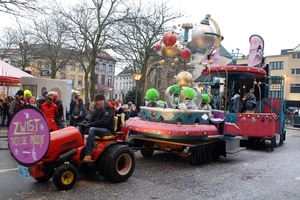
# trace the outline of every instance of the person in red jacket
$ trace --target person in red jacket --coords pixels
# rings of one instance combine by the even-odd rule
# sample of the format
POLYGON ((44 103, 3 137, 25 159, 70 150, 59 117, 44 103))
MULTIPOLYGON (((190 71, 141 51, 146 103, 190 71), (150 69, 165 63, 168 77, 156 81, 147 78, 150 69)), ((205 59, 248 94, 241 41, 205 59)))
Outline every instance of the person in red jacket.
POLYGON ((59 129, 57 124, 55 120, 55 117, 58 113, 58 108, 56 104, 54 102, 54 95, 57 93, 50 91, 47 95, 47 101, 40 105, 40 108, 42 112, 43 112, 47 120, 49 128, 50 131, 54 131, 59 129))

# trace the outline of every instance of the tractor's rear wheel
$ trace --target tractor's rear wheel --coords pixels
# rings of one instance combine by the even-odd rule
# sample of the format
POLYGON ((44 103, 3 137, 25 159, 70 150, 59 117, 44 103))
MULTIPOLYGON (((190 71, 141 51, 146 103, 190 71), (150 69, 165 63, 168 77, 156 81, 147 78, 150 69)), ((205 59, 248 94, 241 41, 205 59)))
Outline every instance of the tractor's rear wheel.
POLYGON ((109 180, 109 177, 107 173, 106 175, 105 164, 109 161, 106 161, 110 159, 109 156, 109 155, 112 150, 114 146, 114 145, 107 147, 107 149, 104 149, 106 150, 102 153, 101 158, 99 163, 98 172, 102 177, 109 180))
POLYGON ((78 176, 78 174, 77 170, 73 165, 69 164, 63 164, 56 168, 53 175, 53 182, 56 187, 60 190, 66 190, 72 188, 76 181, 78 176))
POLYGON ((123 182, 127 180, 132 174, 135 168, 135 156, 133 152, 128 146, 124 145, 113 145, 112 147, 106 150, 107 151, 107 158, 102 158, 105 159, 104 166, 101 166, 102 169, 104 174, 105 174, 106 178, 114 182, 123 182))

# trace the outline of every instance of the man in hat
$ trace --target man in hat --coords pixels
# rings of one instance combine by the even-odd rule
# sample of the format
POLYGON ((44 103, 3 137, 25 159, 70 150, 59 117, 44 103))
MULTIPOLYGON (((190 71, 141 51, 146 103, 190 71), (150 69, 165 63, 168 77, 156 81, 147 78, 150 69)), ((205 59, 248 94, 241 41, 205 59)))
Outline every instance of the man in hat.
POLYGON ((48 91, 46 90, 44 90, 41 95, 39 95, 37 99, 37 103, 39 107, 45 102, 46 102, 47 98, 48 91))
POLYGON ((85 156, 83 160, 83 162, 91 162, 91 154, 94 146, 95 136, 103 136, 110 135, 114 133, 114 110, 105 100, 105 98, 103 94, 97 94, 95 98, 95 102, 96 102, 94 111, 92 117, 87 126, 90 127, 86 144, 85 152, 85 156))
POLYGON ((11 118, 15 113, 17 109, 24 105, 23 97, 24 95, 24 91, 22 90, 18 90, 18 92, 16 94, 14 99, 11 104, 9 110, 9 114, 11 118))

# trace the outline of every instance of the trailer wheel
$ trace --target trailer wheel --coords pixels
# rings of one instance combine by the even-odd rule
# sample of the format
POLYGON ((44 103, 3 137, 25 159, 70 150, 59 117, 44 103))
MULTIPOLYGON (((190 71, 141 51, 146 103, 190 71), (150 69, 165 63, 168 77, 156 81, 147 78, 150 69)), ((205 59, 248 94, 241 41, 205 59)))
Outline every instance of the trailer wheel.
POLYGON ((193 147, 190 147, 188 150, 187 155, 188 159, 188 163, 191 165, 198 165, 199 163, 197 158, 196 157, 195 152, 193 147))
POLYGON ((123 182, 127 180, 133 173, 135 166, 135 156, 133 152, 128 146, 124 145, 113 145, 112 148, 108 149, 109 150, 108 154, 108 158, 105 160, 104 167, 104 172, 108 179, 114 182, 123 182))
POLYGON ((66 190, 72 188, 76 181, 78 176, 78 173, 76 169, 73 165, 69 164, 63 164, 56 168, 56 169, 53 175, 53 182, 56 187, 60 190, 66 190))
POLYGON ((50 178, 51 180, 51 176, 52 177, 54 172, 54 168, 52 166, 51 168, 47 168, 44 172, 44 176, 42 177, 35 178, 37 181, 42 183, 43 182, 47 182, 50 178))
POLYGON ((144 157, 148 158, 152 156, 154 152, 153 143, 151 142, 145 142, 143 145, 143 147, 146 149, 141 149, 141 153, 143 156, 144 157))
POLYGON ((141 153, 143 156, 144 157, 148 158, 152 156, 154 152, 154 149, 141 149, 141 153))

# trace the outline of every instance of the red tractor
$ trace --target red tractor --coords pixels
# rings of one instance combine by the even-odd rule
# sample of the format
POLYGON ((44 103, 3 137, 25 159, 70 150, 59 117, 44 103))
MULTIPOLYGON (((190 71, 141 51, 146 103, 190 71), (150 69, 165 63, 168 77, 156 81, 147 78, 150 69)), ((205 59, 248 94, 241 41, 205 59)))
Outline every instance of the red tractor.
MULTIPOLYGON (((114 182, 124 182, 131 176, 135 168, 135 156, 132 150, 124 141, 125 136, 120 132, 116 132, 112 135, 101 137, 96 137, 92 154, 92 162, 88 163, 81 162, 83 161, 86 139, 84 136, 88 129, 82 124, 79 129, 75 127, 69 127, 56 131, 50 132, 48 141, 39 142, 39 138, 46 138, 47 136, 41 137, 41 129, 36 133, 24 137, 25 133, 23 133, 22 138, 18 140, 20 133, 18 129, 20 118, 14 122, 14 127, 10 127, 9 136, 10 141, 14 141, 10 145, 12 154, 21 165, 19 169, 21 176, 29 178, 30 175, 39 182, 45 182, 52 178, 54 184, 59 190, 70 189, 75 183, 78 176, 78 172, 89 173, 94 173, 98 172, 102 177, 114 182), (38 160, 38 153, 42 150, 37 150, 39 146, 50 144, 38 160), (26 162, 25 157, 32 158, 38 162, 26 162), (27 144, 33 146, 30 150, 28 146, 23 146, 27 144)), ((27 113, 32 112, 32 108, 28 109, 23 109, 19 112, 27 113)), ((29 124, 30 119, 25 122, 21 123, 24 131, 24 124, 29 124)), ((117 117, 115 117, 115 131, 117 126, 117 117)), ((34 122, 30 127, 34 131, 34 122)), ((30 120, 37 123, 41 122, 37 120, 30 120)), ((38 124, 37 129, 41 126, 38 124)), ((34 109, 35 112, 40 112, 38 111, 34 109)), ((40 117, 35 118, 40 120, 40 117)), ((29 133, 29 128, 26 132, 29 133)))

